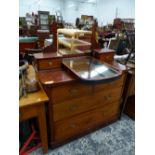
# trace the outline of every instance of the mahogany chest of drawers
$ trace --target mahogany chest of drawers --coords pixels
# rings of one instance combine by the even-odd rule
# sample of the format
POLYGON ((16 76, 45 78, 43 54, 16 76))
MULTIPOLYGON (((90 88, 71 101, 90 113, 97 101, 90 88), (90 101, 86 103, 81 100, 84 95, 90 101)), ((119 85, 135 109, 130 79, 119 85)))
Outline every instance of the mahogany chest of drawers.
POLYGON ((75 138, 90 132, 93 130, 117 120, 119 118, 120 108, 120 101, 123 89, 124 83, 124 78, 125 78, 124 74, 118 79, 112 82, 106 83, 96 83, 92 84, 88 83, 84 83, 76 79, 69 74, 65 71, 59 69, 57 70, 45 71, 41 71, 38 73, 38 77, 45 89, 50 100, 48 106, 48 118, 49 140, 52 147, 58 146, 75 138))

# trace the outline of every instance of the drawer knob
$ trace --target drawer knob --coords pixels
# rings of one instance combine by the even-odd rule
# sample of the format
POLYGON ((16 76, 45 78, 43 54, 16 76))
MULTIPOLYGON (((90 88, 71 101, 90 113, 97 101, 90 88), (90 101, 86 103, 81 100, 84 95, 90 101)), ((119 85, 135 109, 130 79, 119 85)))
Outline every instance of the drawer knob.
POLYGON ((112 97, 110 94, 106 96, 105 95, 105 100, 110 101, 112 97))
POLYGON ((53 63, 50 61, 48 62, 49 66, 52 66, 53 63))
POLYGON ((76 124, 70 124, 69 127, 72 128, 76 128, 76 124))
POLYGON ((104 113, 102 114, 103 118, 106 114, 104 113))
POLYGON ((111 82, 108 84, 112 86, 114 83, 115 82, 111 82))
POLYGON ((69 106, 69 111, 75 111, 80 107, 77 105, 73 105, 69 106))
POLYGON ((68 91, 72 94, 76 94, 78 91, 78 89, 71 89, 68 91))

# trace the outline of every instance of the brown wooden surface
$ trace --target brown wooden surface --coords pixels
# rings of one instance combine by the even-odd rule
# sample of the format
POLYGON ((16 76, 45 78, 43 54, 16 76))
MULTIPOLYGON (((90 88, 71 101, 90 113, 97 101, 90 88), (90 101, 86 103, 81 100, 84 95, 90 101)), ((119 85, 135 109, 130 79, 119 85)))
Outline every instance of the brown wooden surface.
POLYGON ((39 60, 37 64, 38 64, 38 70, 44 70, 56 68, 61 68, 61 59, 59 58, 53 58, 55 59, 52 58, 50 59, 39 60))
POLYGON ((80 115, 55 123, 55 140, 66 139, 71 136, 76 135, 80 132, 92 127, 93 126, 96 124, 100 124, 107 121, 107 119, 108 119, 114 115, 116 115, 118 113, 119 105, 118 103, 112 103, 109 109, 109 105, 101 108, 101 107, 85 113, 83 113, 80 115))
POLYGON ((135 96, 130 96, 127 101, 126 105, 125 106, 124 113, 126 114, 133 119, 135 119, 135 96))
POLYGON ((34 56, 36 60, 39 60, 42 59, 40 60, 44 59, 42 60, 47 59, 52 58, 50 59, 55 58, 62 58, 62 54, 61 56, 58 52, 54 52, 52 53, 38 53, 34 54, 34 56))
POLYGON ((91 94, 92 90, 91 85, 85 84, 80 84, 82 83, 75 81, 77 82, 72 83, 74 82, 66 84, 65 84, 61 86, 55 87, 52 91, 52 98, 53 104, 61 102, 65 100, 69 100, 76 97, 80 97, 81 95, 90 94, 91 94))
POLYGON ((107 124, 112 121, 118 119, 121 97, 124 85, 125 75, 125 67, 115 62, 111 62, 112 66, 119 71, 123 71, 122 76, 118 79, 114 81, 106 83, 99 83, 93 84, 89 83, 83 83, 71 73, 66 70, 65 68, 61 69, 54 69, 46 71, 38 71, 38 79, 43 85, 47 93, 50 100, 48 107, 48 119, 50 142, 53 146, 64 143, 63 142, 88 132, 93 129, 97 128, 103 124, 107 124), (103 112, 108 112, 103 118, 103 112), (75 127, 77 124, 77 128, 75 127))
POLYGON ((100 61, 107 62, 111 62, 115 59, 114 58, 115 51, 111 49, 95 49, 94 52, 95 58, 99 59, 100 61))
POLYGON ((108 119, 108 122, 104 122, 100 124, 96 124, 90 128, 88 128, 84 130, 80 131, 82 132, 79 131, 77 135, 73 135, 72 137, 68 137, 68 138, 55 141, 53 140, 54 141, 50 141, 50 146, 53 148, 55 148, 65 144, 71 141, 79 138, 93 132, 94 131, 95 131, 108 125, 117 121, 118 119, 118 114, 117 114, 112 117, 108 119))
POLYGON ((19 46, 19 52, 21 53, 25 53, 25 49, 28 48, 32 48, 32 49, 36 48, 37 44, 37 40, 36 42, 30 42, 26 43, 28 42, 22 43, 20 41, 19 46))
POLYGON ((54 53, 58 51, 57 42, 57 37, 58 39, 57 32, 57 24, 58 23, 54 22, 49 26, 49 28, 53 35, 53 40, 52 45, 48 46, 44 48, 44 53, 54 53))
POLYGON ((123 101, 121 113, 123 113, 123 110, 127 115, 128 113, 128 116, 134 119, 135 117, 135 74, 133 70, 133 73, 130 69, 127 74, 126 83, 125 81, 125 86, 123 94, 123 101))
POLYGON ((36 62, 36 66, 38 70, 44 70, 56 68, 61 68, 62 56, 58 53, 56 52, 52 53, 49 52, 45 53, 38 53, 34 54, 34 57, 36 62))
MULTIPOLYGON (((27 96, 26 97, 22 97, 19 102, 19 112, 20 118, 19 116, 20 121, 22 121, 35 117, 37 117, 38 121, 39 128, 41 141, 42 142, 43 152, 46 153, 48 152, 48 146, 47 135, 46 118, 45 111, 45 107, 44 103, 48 101, 48 98, 46 94, 42 88, 42 87, 39 88, 41 89, 37 92, 27 94, 27 96)), ((32 66, 29 66, 28 72, 29 78, 33 78, 35 75, 35 74, 34 70, 32 66)))
POLYGON ((103 48, 101 49, 94 49, 94 52, 96 52, 96 54, 100 54, 111 53, 115 53, 115 50, 111 49, 107 49, 103 48))
MULTIPOLYGON (((111 113, 115 112, 114 116, 115 115, 119 114, 120 100, 122 92, 124 79, 123 75, 120 79, 107 84, 102 84, 102 86, 98 85, 91 85, 92 89, 91 91, 86 85, 85 89, 79 87, 79 93, 77 89, 75 92, 73 91, 76 95, 72 95, 69 97, 60 99, 62 94, 65 96, 67 92, 67 87, 72 84, 72 85, 74 89, 74 84, 75 80, 73 83, 64 83, 61 85, 57 85, 51 88, 45 87, 49 90, 48 93, 50 99, 49 108, 49 117, 50 115, 49 122, 49 129, 51 137, 50 142, 51 144, 56 143, 54 144, 62 143, 63 141, 79 135, 83 132, 83 133, 90 129, 86 128, 88 127, 85 128, 73 131, 73 133, 69 134, 71 132, 67 133, 66 132, 68 131, 63 131, 66 133, 63 133, 59 132, 57 137, 56 135, 57 133, 56 128, 60 128, 60 126, 56 127, 57 122, 65 122, 72 118, 76 116, 80 118, 82 114, 89 112, 87 113, 92 113, 92 118, 96 117, 93 114, 93 109, 100 109, 105 107, 103 106, 108 106, 110 110, 111 108, 112 110, 111 103, 113 102, 117 103, 117 109, 111 113), (53 95, 52 95, 55 90, 56 89, 60 90, 54 95, 56 95, 58 99, 54 102, 53 95), (86 93, 81 93, 82 90, 87 90, 88 88, 88 94, 86 93), (65 90, 65 86, 66 88, 66 93, 65 90), (63 135, 61 138, 61 134, 63 135)), ((95 128, 95 126, 100 126, 98 125, 108 123, 111 118, 107 116, 106 120, 103 122, 98 122, 95 124, 92 123, 97 120, 93 120, 90 124, 92 124, 89 128, 95 128)), ((114 119, 119 118, 117 117, 110 116, 114 119)), ((83 124, 79 125, 83 127, 83 124)))
POLYGON ((53 86, 58 85, 69 82, 75 81, 75 77, 69 73, 62 69, 54 69, 52 70, 39 71, 38 74, 38 78, 41 83, 45 86, 53 86))
POLYGON ((54 121, 56 121, 72 116, 76 114, 80 114, 82 112, 88 111, 95 108, 96 107, 101 107, 105 105, 120 99, 121 88, 116 88, 111 91, 110 90, 105 92, 106 91, 102 91, 97 93, 93 93, 89 95, 81 96, 81 97, 69 100, 69 101, 67 100, 61 103, 53 105, 53 109, 54 113, 53 112, 54 117, 54 121))

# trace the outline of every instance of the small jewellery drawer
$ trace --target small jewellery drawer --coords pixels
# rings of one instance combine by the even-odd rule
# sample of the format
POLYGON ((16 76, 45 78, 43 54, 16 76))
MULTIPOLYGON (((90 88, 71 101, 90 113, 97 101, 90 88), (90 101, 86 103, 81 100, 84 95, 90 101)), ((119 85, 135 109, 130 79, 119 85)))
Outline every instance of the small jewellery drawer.
POLYGON ((114 58, 114 54, 112 53, 110 54, 105 54, 101 56, 100 55, 100 60, 104 62, 114 61, 113 60, 114 58))
POLYGON ((91 85, 76 83, 69 83, 61 86, 53 87, 52 92, 52 99, 53 103, 57 103, 62 101, 71 99, 79 96, 83 96, 87 94, 87 95, 92 93, 92 87, 91 85))
POLYGON ((53 59, 55 58, 51 59, 48 59, 38 60, 37 64, 38 62, 37 66, 38 64, 38 70, 43 70, 56 68, 60 68, 61 66, 61 60, 62 59, 58 58, 53 59))
POLYGON ((99 125, 108 122, 112 117, 117 115, 119 111, 119 106, 118 102, 115 102, 111 104, 101 108, 97 108, 93 110, 82 114, 65 120, 57 122, 54 125, 55 140, 66 139, 76 135, 89 129, 96 125, 99 125))

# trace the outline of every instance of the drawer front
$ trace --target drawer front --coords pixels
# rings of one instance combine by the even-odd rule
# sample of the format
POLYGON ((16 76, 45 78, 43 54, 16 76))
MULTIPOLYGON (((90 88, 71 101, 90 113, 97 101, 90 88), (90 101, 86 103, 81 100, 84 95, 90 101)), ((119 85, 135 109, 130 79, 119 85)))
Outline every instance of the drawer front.
POLYGON ((96 107, 103 107, 103 106, 111 103, 120 99, 121 89, 117 88, 113 88, 112 90, 102 91, 96 93, 95 91, 93 94, 81 97, 75 98, 76 99, 67 100, 58 104, 54 104, 53 107, 53 111, 54 121, 56 121, 64 119, 68 117, 70 117, 76 114, 78 114, 82 112, 86 112, 87 111, 95 108, 96 107))
POLYGON ((41 70, 49 69, 56 68, 60 68, 61 66, 61 59, 45 59, 43 60, 38 60, 38 69, 41 70))
POLYGON ((22 121, 32 118, 37 116, 37 106, 27 106, 29 107, 24 107, 19 109, 19 120, 22 121))
POLYGON ((115 102, 111 104, 107 106, 106 106, 103 108, 99 108, 80 115, 78 116, 73 117, 69 119, 63 121, 59 121, 59 122, 54 124, 54 130, 55 136, 54 134, 55 140, 61 140, 65 139, 70 138, 73 136, 77 135, 91 128, 104 123, 108 123, 108 122, 112 117, 117 115, 119 111, 119 106, 118 102, 115 102))
POLYGON ((105 54, 100 56, 100 60, 106 62, 113 61, 114 59, 114 54, 112 53, 108 54, 105 54))
POLYGON ((52 100, 54 104, 57 103, 67 100, 80 96, 82 96, 87 94, 87 95, 92 93, 92 89, 91 85, 82 84, 78 83, 69 83, 71 84, 66 84, 61 86, 55 87, 52 89, 52 100))
POLYGON ((109 89, 113 90, 111 89, 118 87, 116 88, 122 89, 122 88, 124 81, 124 75, 120 77, 120 79, 107 83, 103 84, 99 83, 101 84, 96 84, 95 87, 95 91, 104 91, 105 89, 105 91, 109 89))

